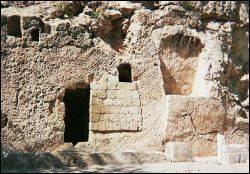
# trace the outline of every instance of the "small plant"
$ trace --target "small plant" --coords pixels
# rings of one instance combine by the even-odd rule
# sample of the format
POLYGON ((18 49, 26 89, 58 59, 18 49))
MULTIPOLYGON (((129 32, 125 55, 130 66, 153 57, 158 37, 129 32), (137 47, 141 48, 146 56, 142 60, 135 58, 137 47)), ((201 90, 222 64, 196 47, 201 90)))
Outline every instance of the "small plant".
POLYGON ((91 18, 93 18, 97 19, 99 16, 100 15, 96 12, 92 12, 94 13, 91 13, 91 18))
POLYGON ((193 10, 192 6, 188 5, 187 4, 185 8, 187 9, 185 10, 192 11, 193 10))
POLYGON ((56 3, 55 7, 65 15, 65 14, 70 18, 72 18, 74 15, 74 4, 70 2, 64 1, 62 2, 60 2, 56 3))

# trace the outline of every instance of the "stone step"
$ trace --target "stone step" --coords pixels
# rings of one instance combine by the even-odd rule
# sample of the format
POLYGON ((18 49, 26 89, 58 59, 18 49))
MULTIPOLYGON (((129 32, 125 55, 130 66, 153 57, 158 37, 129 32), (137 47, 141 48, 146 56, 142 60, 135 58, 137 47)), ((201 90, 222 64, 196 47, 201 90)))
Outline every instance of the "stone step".
POLYGON ((3 148, 1 148, 1 169, 27 169, 46 168, 60 168, 67 167, 61 160, 54 155, 48 152, 39 152, 35 153, 29 152, 17 152, 9 150, 7 150, 3 148))
MULTIPOLYGON (((14 152, 9 150, 1 149, 1 167, 5 169, 24 169, 47 168, 53 168, 76 167, 83 168, 92 165, 108 165, 131 164, 156 163, 167 162, 171 162, 171 159, 167 157, 163 152, 157 151, 126 151, 117 153, 113 153, 95 152, 87 153, 82 151, 72 150, 57 151, 52 153, 46 152, 33 153, 31 152, 26 153, 22 152, 14 152)), ((233 161, 237 160, 237 162, 249 162, 248 153, 243 153, 239 158, 236 153, 227 153, 231 155, 228 156, 228 163, 236 163, 233 161)), ((226 148, 231 150, 233 146, 228 146, 231 148, 226 148)))
POLYGON ((87 153, 79 151, 58 151, 56 154, 57 157, 61 159, 63 163, 70 167, 75 166, 80 167, 84 167, 90 165, 101 165, 128 164, 136 164, 151 163, 166 162, 170 162, 171 160, 165 156, 166 155, 162 152, 144 152, 128 151, 117 153, 113 153, 95 152, 87 153))
POLYGON ((144 152, 128 151, 117 153, 112 153, 94 152, 88 153, 71 149, 72 150, 56 151, 52 153, 48 152, 31 153, 33 152, 15 152, 10 150, 6 150, 2 148, 1 151, 1 167, 4 169, 24 169, 47 168, 55 168, 74 167, 78 167, 82 168, 86 167, 90 165, 104 165, 127 164, 134 164, 151 163, 166 162, 170 162, 170 159, 166 159, 165 154, 162 152, 155 151, 157 152, 144 152))

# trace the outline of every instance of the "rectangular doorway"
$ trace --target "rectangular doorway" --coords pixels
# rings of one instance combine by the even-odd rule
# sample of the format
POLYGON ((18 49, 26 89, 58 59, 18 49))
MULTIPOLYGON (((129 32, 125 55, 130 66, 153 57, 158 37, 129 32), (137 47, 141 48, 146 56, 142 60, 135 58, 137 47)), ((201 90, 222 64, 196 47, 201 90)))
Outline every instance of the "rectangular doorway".
POLYGON ((87 89, 66 89, 65 91, 65 95, 63 99, 63 100, 65 104, 65 117, 64 119, 65 123, 64 142, 69 142, 73 143, 73 145, 77 144, 79 142, 84 142, 88 141, 89 131, 89 106, 90 90, 89 88, 87 89))

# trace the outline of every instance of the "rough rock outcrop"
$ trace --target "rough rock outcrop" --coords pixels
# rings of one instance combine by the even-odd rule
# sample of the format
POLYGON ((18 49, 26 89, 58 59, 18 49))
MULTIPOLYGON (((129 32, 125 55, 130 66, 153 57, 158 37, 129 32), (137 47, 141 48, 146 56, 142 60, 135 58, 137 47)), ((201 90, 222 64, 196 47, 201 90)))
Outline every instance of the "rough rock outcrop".
MULTIPOLYGON (((130 76, 125 79, 125 83, 136 84, 136 89, 124 89, 123 97, 129 99, 130 106, 137 108, 132 111, 124 109, 113 109, 108 111, 106 120, 108 125, 103 131, 96 131, 95 124, 100 125, 97 120, 91 120, 85 131, 87 142, 80 142, 73 149, 103 152, 115 152, 127 150, 164 151, 164 143, 180 140, 190 145, 194 154, 200 156, 214 155, 216 151, 216 136, 218 132, 226 136, 228 143, 232 144, 236 143, 248 144, 249 134, 249 24, 249 3, 242 1, 184 1, 150 1, 129 1, 123 2, 95 1, 77 2, 80 8, 71 8, 59 6, 53 1, 1 1, 1 115, 5 116, 1 124, 1 132, 2 144, 10 148, 25 151, 49 151, 63 147, 65 140, 65 131, 70 124, 64 119, 68 109, 64 99, 66 90, 85 89, 83 90, 95 91, 90 84, 94 82, 112 84, 112 78, 102 81, 108 72, 114 72, 118 70, 119 65, 127 64, 123 70, 113 75, 118 81, 115 85, 123 82, 118 76, 130 76), (117 119, 118 117, 111 114, 127 114, 123 121, 117 119), (118 129, 116 122, 128 126, 123 129, 118 129), (51 15, 56 11, 67 10, 56 15, 51 15)), ((97 96, 110 105, 115 105, 112 92, 107 88, 99 91, 97 96)), ((96 106, 100 101, 98 97, 93 99, 91 105, 96 106)), ((124 100, 120 106, 128 104, 124 100)))

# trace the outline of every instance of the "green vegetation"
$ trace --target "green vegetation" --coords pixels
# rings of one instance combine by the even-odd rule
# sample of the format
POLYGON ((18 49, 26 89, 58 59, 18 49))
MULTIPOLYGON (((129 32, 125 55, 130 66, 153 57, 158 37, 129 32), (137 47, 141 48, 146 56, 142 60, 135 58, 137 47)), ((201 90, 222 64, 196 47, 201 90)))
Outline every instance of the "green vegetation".
POLYGON ((186 10, 191 11, 192 9, 192 7, 190 6, 186 6, 186 10))
POLYGON ((97 19, 99 16, 100 15, 96 12, 92 12, 94 13, 91 13, 91 18, 93 18, 97 19))
POLYGON ((55 7, 65 15, 65 14, 70 18, 72 18, 74 15, 74 4, 70 3, 72 2, 62 1, 64 2, 60 2, 56 3, 55 7))

